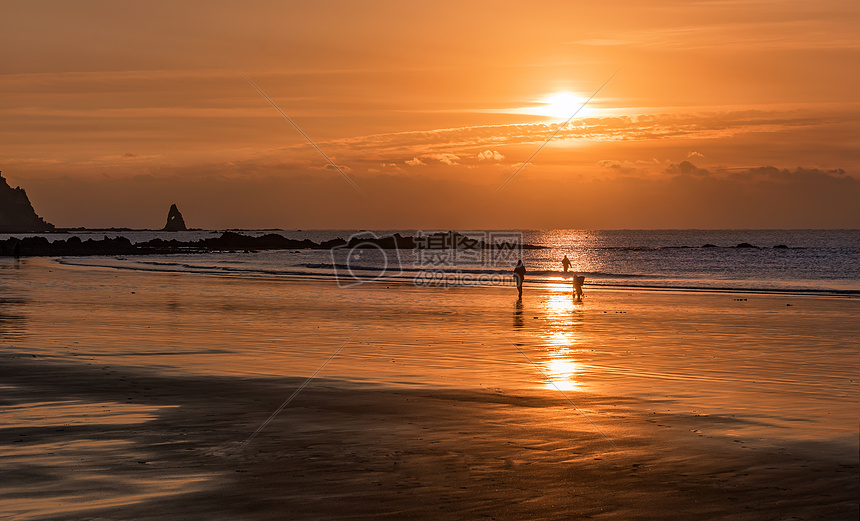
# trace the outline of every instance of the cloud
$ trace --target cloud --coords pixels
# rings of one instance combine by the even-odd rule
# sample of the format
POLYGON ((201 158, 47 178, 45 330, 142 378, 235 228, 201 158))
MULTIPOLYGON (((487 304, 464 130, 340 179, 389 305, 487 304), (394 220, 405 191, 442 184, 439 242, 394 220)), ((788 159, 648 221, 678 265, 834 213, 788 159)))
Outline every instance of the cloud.
MULTIPOLYGON (((469 169, 469 175, 439 163, 420 168, 422 172, 436 168, 435 175, 404 175, 388 162, 380 173, 360 172, 350 176, 377 204, 368 205, 338 173, 320 168, 314 172, 280 164, 239 163, 226 167, 222 164, 202 164, 153 175, 70 176, 42 175, 9 177, 10 183, 23 185, 40 215, 60 226, 103 226, 158 227, 169 204, 177 203, 190 224, 205 228, 308 227, 378 229, 444 227, 479 229, 483 227, 568 228, 859 228, 860 221, 855 202, 860 199, 860 180, 855 169, 759 166, 734 170, 713 168, 709 175, 668 175, 637 170, 635 161, 608 160, 572 175, 518 177, 493 200, 488 197, 510 173, 489 169, 485 174, 469 169), (439 207, 439 193, 451 194, 452 203, 439 207), (594 175, 601 168, 615 168, 621 175, 594 175), (571 204, 571 194, 582 195, 571 204), (513 202, 520 211, 509 212, 513 202)), ((677 164, 676 170, 698 168, 677 164)))
POLYGON ((497 162, 503 160, 504 156, 497 151, 485 150, 485 151, 478 153, 477 156, 479 160, 493 160, 497 162))
MULTIPOLYGON (((627 174, 634 173, 643 173, 647 170, 636 168, 634 163, 627 161, 622 162, 615 160, 602 160, 597 162, 597 166, 608 169, 627 174)), ((650 164, 650 162, 645 162, 646 164, 650 164)), ((641 163, 638 160, 637 163, 641 163)))
POLYGON ((432 154, 425 156, 430 158, 435 159, 445 164, 450 165, 455 165, 459 163, 455 162, 460 159, 457 155, 449 153, 439 153, 437 154, 432 154))
MULTIPOLYGON (((614 33, 618 38, 610 39, 592 38, 567 42, 576 45, 602 46, 621 45, 634 45, 642 48, 682 50, 748 50, 785 50, 806 49, 857 50, 860 46, 856 37, 852 36, 851 29, 857 22, 856 13, 836 18, 832 10, 823 10, 813 14, 805 3, 797 3, 803 8, 803 13, 781 14, 788 18, 795 15, 796 19, 784 19, 778 20, 768 15, 765 20, 718 22, 679 26, 673 25, 661 28, 650 27, 645 29, 614 33)), ((767 8, 778 8, 784 11, 787 5, 784 1, 767 8)))
POLYGON ((427 164, 425 163, 415 156, 412 160, 407 160, 406 159, 405 164, 411 166, 423 166, 427 164))
POLYGON ((694 151, 690 151, 687 155, 687 159, 694 158, 703 158, 706 157, 702 154, 698 152, 694 151))
POLYGON ((603 168, 618 168, 623 164, 619 161, 615 160, 602 160, 597 162, 597 165, 603 168))
POLYGON ((123 153, 125 154, 103 155, 94 157, 90 160, 84 161, 85 164, 102 163, 116 164, 121 163, 138 163, 151 162, 154 160, 161 159, 163 155, 157 154, 151 154, 143 155, 131 153, 123 153))
MULTIPOLYGON (((664 164, 660 160, 656 158, 653 158, 649 160, 638 160, 634 163, 641 165, 660 165, 664 164)), ((667 160, 665 163, 670 164, 671 162, 667 160)))
POLYGON ((710 171, 698 167, 692 163, 687 161, 683 161, 679 164, 670 164, 665 170, 666 173, 678 175, 689 175, 706 176, 710 175, 710 171))
MULTIPOLYGON (((623 142, 683 139, 705 139, 728 138, 751 133, 757 134, 783 132, 794 129, 812 129, 835 124, 832 117, 781 111, 742 110, 687 113, 667 113, 585 118, 573 121, 556 134, 552 142, 584 140, 596 142, 623 142)), ((471 156, 483 161, 501 161, 505 157, 494 147, 540 143, 544 141, 557 130, 557 126, 542 122, 519 124, 483 125, 367 135, 338 139, 317 143, 326 150, 341 150, 343 154, 370 151, 377 156, 383 155, 393 158, 434 157, 438 154, 451 154, 460 157, 471 156)), ((286 150, 306 147, 304 143, 282 148, 286 150)), ((854 115, 844 116, 846 123, 854 115)))
POLYGON ((570 42, 571 44, 587 46, 615 46, 622 45, 630 43, 623 40, 611 39, 595 38, 590 39, 586 39, 570 42))

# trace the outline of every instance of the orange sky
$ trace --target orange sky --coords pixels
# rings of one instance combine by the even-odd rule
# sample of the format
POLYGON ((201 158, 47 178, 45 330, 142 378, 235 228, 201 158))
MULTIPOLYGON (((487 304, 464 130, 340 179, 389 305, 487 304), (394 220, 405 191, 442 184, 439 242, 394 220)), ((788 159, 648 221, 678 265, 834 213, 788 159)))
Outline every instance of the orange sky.
POLYGON ((5 4, 0 22, 0 169, 11 184, 25 187, 38 213, 60 227, 162 227, 170 203, 178 204, 190 226, 206 228, 858 228, 860 192, 860 2, 834 1, 471 2, 112 1, 34 1, 5 4), (587 98, 622 65, 617 77, 496 196, 491 194, 563 123, 543 101, 565 91, 573 100, 587 98), (359 195, 243 78, 236 67, 248 74, 367 195, 359 195))

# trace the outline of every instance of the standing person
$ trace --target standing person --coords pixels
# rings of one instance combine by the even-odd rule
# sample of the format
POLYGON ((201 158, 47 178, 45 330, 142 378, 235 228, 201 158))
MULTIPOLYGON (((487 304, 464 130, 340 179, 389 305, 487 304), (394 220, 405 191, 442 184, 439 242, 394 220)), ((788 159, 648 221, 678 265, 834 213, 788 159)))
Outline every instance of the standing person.
POLYGON ((571 262, 566 255, 565 255, 562 261, 563 269, 564 273, 568 272, 571 265, 571 262))
POLYGON ((519 260, 514 270, 514 275, 516 282, 519 295, 520 299, 522 296, 522 286, 526 270, 521 260, 519 260))

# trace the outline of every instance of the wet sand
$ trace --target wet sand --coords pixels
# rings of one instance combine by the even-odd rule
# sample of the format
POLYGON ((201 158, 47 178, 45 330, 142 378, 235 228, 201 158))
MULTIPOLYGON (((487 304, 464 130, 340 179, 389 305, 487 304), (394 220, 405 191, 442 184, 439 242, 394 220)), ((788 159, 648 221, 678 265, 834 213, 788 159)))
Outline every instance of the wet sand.
POLYGON ((856 519, 858 511, 857 339, 858 302, 847 299, 764 295, 588 290, 584 304, 570 302, 563 288, 529 288, 521 304, 509 288, 440 289, 368 284, 346 292, 330 282, 261 280, 69 267, 38 258, 0 269, 0 513, 12 519, 333 519, 338 518, 501 519, 856 519), (258 435, 250 437, 341 344, 345 346, 258 435))

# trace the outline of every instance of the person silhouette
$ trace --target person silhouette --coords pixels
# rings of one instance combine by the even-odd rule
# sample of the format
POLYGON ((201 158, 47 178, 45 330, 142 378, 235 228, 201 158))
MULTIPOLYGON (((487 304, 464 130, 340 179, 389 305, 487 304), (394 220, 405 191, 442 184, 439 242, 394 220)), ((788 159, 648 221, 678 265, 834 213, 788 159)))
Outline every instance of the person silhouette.
POLYGON ((514 270, 514 278, 515 278, 520 299, 522 296, 522 287, 526 270, 521 260, 519 260, 514 270))
POLYGON ((564 273, 568 272, 571 265, 571 262, 566 255, 565 255, 562 261, 563 269, 564 273))
POLYGON ((585 281, 585 276, 581 276, 577 274, 574 274, 573 279, 573 294, 575 298, 576 302, 581 302, 583 295, 583 291, 582 287, 585 281))

